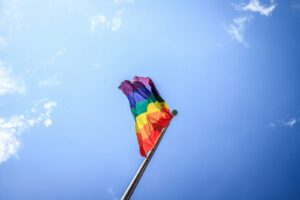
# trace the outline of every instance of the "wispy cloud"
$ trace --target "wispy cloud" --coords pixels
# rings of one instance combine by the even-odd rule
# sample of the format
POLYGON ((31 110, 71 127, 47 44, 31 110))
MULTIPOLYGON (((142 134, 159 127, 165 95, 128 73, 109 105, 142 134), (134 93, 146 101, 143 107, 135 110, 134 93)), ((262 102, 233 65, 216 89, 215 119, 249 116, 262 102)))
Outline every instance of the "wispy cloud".
POLYGON ((250 22, 254 21, 254 17, 251 13, 258 13, 263 16, 271 16, 272 13, 276 7, 277 6, 273 0, 270 1, 270 5, 267 6, 262 4, 259 0, 249 0, 251 1, 247 4, 242 3, 238 4, 233 4, 234 8, 238 11, 240 11, 244 14, 234 18, 232 22, 228 25, 225 25, 225 27, 226 31, 230 34, 233 39, 242 44, 246 47, 248 47, 248 45, 246 41, 244 36, 246 29, 246 28, 250 22))
POLYGON ((286 119, 281 119, 269 122, 267 125, 267 127, 274 128, 286 127, 291 128, 295 127, 296 125, 300 123, 300 112, 299 112, 293 116, 286 119))
POLYGON ((300 3, 298 3, 294 2, 290 4, 290 7, 297 10, 300 10, 300 3))
POLYGON ((118 11, 114 17, 112 18, 110 27, 112 31, 116 31, 121 28, 123 21, 122 16, 125 10, 123 9, 119 11, 118 11))
POLYGON ((264 5, 258 0, 252 0, 247 4, 246 5, 244 4, 234 5, 235 9, 239 11, 247 11, 260 13, 263 16, 270 16, 276 7, 277 5, 272 0, 270 1, 270 5, 264 5))
POLYGON ((21 144, 20 137, 22 134, 30 128, 38 124, 43 123, 46 128, 52 124, 51 115, 53 109, 56 105, 56 102, 49 100, 42 100, 33 106, 30 110, 18 115, 13 116, 9 118, 0 118, 0 164, 7 160, 12 156, 16 156, 21 144))
POLYGON ((0 61, 0 95, 2 95, 14 93, 24 93, 25 91, 25 87, 23 81, 13 76, 12 77, 11 71, 7 66, 7 64, 3 62, 0 61))
POLYGON ((96 32, 96 30, 98 27, 98 26, 102 25, 106 26, 107 22, 107 17, 101 14, 98 14, 90 18, 90 26, 91 32, 96 32))
POLYGON ((42 88, 50 87, 54 87, 60 85, 61 83, 57 76, 52 76, 54 77, 51 77, 47 79, 42 80, 38 82, 38 86, 42 88))
POLYGON ((59 49, 56 54, 56 56, 61 56, 65 54, 67 50, 66 48, 61 48, 63 49, 59 49))
POLYGON ((0 47, 6 47, 7 46, 7 42, 4 38, 0 36, 0 47))
POLYGON ((52 123, 51 115, 53 108, 57 106, 57 103, 53 101, 48 100, 44 100, 38 104, 37 104, 36 108, 37 107, 41 104, 43 105, 43 109, 46 111, 42 112, 37 112, 41 114, 38 115, 37 122, 43 122, 43 123, 45 127, 48 127, 53 124, 52 123))
POLYGON ((64 47, 62 48, 57 50, 52 56, 50 60, 49 60, 47 64, 54 64, 58 58, 66 54, 67 50, 68 49, 64 47))
MULTIPOLYGON (((11 117, 7 118, 0 117, 0 163, 4 162, 12 156, 17 155, 17 153, 21 143, 20 140, 20 135, 28 129, 33 126, 37 124, 43 123, 47 127, 52 124, 51 115, 53 109, 56 105, 55 101, 45 100, 41 100, 34 105, 29 111, 24 112, 23 114, 15 115, 11 117)), ((25 92, 25 87, 23 81, 13 76, 11 70, 8 68, 6 63, 0 62, 0 95, 4 95, 12 93, 20 94, 25 92)))
POLYGON ((246 47, 248 47, 248 45, 246 41, 245 40, 244 35, 247 25, 251 22, 252 18, 251 16, 242 16, 234 18, 232 23, 225 27, 227 31, 231 36, 234 39, 242 44, 246 47))
POLYGON ((286 122, 283 124, 285 125, 292 128, 298 121, 297 119, 293 118, 291 119, 290 119, 286 122))
POLYGON ((101 14, 98 14, 90 18, 90 28, 91 32, 95 33, 99 26, 100 27, 107 28, 111 30, 112 31, 116 31, 120 29, 123 23, 123 19, 122 16, 125 10, 126 9, 122 9, 118 11, 117 11, 115 15, 110 19, 106 16, 101 14))

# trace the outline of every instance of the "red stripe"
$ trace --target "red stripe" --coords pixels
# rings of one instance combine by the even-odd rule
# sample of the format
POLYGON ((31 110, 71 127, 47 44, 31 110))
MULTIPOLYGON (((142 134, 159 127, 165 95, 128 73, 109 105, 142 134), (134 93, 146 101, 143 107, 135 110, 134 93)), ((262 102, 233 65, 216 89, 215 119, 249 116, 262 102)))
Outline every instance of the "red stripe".
POLYGON ((146 153, 153 149, 154 145, 155 147, 156 142, 160 135, 162 131, 169 123, 172 118, 172 116, 168 109, 163 109, 163 111, 149 114, 149 116, 147 115, 148 121, 149 119, 148 124, 147 124, 137 132, 137 137, 140 148, 140 152, 142 156, 146 157, 146 153), (142 138, 142 133, 144 137, 149 136, 145 138, 142 138))

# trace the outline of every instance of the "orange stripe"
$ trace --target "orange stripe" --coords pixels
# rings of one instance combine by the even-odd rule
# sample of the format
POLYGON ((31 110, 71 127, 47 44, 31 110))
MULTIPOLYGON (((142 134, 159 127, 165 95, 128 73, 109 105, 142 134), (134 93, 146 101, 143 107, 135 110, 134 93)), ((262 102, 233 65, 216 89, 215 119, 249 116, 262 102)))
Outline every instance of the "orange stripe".
POLYGON ((163 127, 167 126, 172 117, 172 115, 168 112, 158 111, 160 112, 155 112, 147 114, 144 122, 147 122, 145 123, 140 123, 136 122, 135 124, 136 132, 137 134, 141 134, 143 139, 147 139, 148 138, 150 133, 154 130, 153 126, 155 126, 155 130, 156 129, 160 127, 165 128, 163 127))
POLYGON ((139 127, 143 126, 148 123, 149 115, 153 113, 163 112, 162 113, 170 114, 169 110, 166 103, 162 103, 156 102, 158 103, 152 103, 148 104, 147 109, 147 111, 143 113, 136 116, 135 120, 139 127))
POLYGON ((168 109, 163 109, 162 111, 156 112, 148 113, 146 117, 148 123, 144 124, 136 123, 135 125, 138 141, 140 148, 141 155, 146 155, 146 152, 152 150, 164 127, 165 128, 166 127, 172 118, 172 116, 168 109))

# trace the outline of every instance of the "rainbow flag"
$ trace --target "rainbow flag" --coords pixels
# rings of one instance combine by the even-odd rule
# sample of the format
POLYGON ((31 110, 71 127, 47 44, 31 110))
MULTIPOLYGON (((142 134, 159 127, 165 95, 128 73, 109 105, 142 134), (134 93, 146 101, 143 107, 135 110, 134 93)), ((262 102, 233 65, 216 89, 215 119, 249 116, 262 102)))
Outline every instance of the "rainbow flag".
POLYGON ((131 110, 135 120, 135 127, 141 155, 146 157, 148 152, 153 149, 162 131, 169 123, 173 116, 170 112, 166 103, 161 97, 158 92, 153 82, 150 78, 146 77, 141 77, 135 76, 132 82, 127 80, 121 83, 119 87, 122 91, 127 97, 129 101, 131 110))

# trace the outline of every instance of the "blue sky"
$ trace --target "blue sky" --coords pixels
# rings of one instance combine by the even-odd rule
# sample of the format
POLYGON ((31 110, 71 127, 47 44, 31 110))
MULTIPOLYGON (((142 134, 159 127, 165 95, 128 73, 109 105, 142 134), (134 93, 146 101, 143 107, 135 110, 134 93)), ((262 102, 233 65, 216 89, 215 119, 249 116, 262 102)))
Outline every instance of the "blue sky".
POLYGON ((139 152, 128 101, 118 88, 121 82, 136 75, 151 77, 171 109, 176 108, 179 114, 173 121, 135 192, 132 199, 283 199, 300 199, 300 95, 299 91, 300 61, 300 1, 267 0, 199 1, 167 1, 117 0, 92 1, 50 0, 0 0, 0 200, 46 200, 119 199, 143 160, 139 152))

